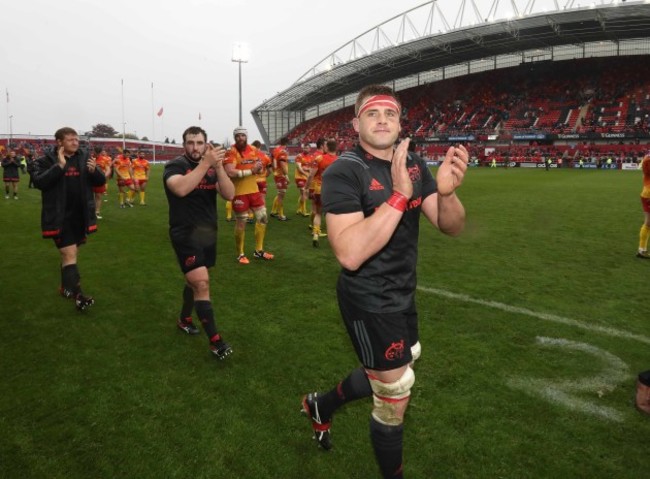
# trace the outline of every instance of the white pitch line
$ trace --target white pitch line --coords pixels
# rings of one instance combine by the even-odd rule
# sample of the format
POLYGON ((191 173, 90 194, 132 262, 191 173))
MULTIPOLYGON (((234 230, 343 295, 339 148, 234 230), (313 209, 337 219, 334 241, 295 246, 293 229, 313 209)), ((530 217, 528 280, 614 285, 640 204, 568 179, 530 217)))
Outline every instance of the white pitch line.
POLYGON ((419 286, 416 288, 423 292, 461 301, 501 310, 510 313, 524 315, 548 321, 575 327, 593 332, 599 333, 610 336, 634 340, 646 344, 650 344, 650 338, 644 336, 613 328, 598 326, 564 317, 546 313, 539 313, 526 308, 517 307, 493 301, 489 301, 473 298, 469 296, 435 288, 431 288, 419 286))

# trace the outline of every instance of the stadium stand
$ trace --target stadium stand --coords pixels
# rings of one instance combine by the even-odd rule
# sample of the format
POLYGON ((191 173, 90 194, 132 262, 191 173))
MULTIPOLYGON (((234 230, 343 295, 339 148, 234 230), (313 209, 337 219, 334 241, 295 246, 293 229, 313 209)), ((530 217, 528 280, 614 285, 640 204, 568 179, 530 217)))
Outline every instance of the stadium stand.
MULTIPOLYGON (((13 149, 15 149, 18 155, 25 155, 29 152, 33 153, 36 157, 42 155, 47 148, 53 148, 55 144, 54 138, 50 136, 18 135, 14 135, 11 139, 8 136, 0 137, 0 156, 3 156, 10 144, 13 149)), ((89 137, 82 136, 81 141, 82 147, 101 145, 106 149, 109 155, 113 157, 122 152, 123 144, 122 140, 118 138, 99 138, 89 137)), ((166 143, 157 143, 155 146, 155 154, 156 162, 164 162, 175 158, 183 153, 183 149, 182 145, 178 145, 166 143)), ((153 159, 153 154, 154 144, 151 142, 128 140, 124 143, 125 147, 135 153, 138 149, 144 151, 150 161, 153 159)))
MULTIPOLYGON (((435 158, 443 154, 450 137, 465 137, 473 154, 483 162, 490 162, 494 156, 500 164, 506 161, 540 161, 548 157, 572 160, 582 157, 595 162, 610 156, 620 163, 643 155, 648 149, 650 118, 650 59, 643 57, 594 58, 559 62, 544 62, 460 77, 398 92, 404 105, 403 136, 413 136, 421 144, 420 151, 426 157, 435 158), (542 140, 527 138, 532 132, 542 140), (483 153, 488 148, 493 154, 483 153)), ((354 132, 350 123, 355 111, 348 107, 304 122, 287 134, 292 144, 313 143, 320 137, 337 139, 341 151, 353 147, 354 132)))

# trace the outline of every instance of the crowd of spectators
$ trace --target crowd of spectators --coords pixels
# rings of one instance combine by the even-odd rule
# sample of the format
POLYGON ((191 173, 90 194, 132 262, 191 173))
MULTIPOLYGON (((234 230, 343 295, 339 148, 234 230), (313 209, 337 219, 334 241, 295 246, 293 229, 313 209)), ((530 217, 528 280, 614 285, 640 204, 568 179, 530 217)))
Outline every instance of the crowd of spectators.
MULTIPOLYGON (((444 80, 399 92, 403 104, 402 133, 428 145, 422 148, 425 155, 435 157, 440 149, 431 143, 440 137, 471 136, 479 143, 470 143, 470 147, 479 151, 485 151, 487 136, 495 137, 495 151, 510 156, 533 158, 537 156, 533 151, 540 151, 542 156, 562 154, 569 159, 583 155, 587 158, 599 158, 604 155, 630 159, 637 153, 645 153, 647 147, 639 144, 650 137, 650 61, 647 56, 634 57, 596 58, 558 62, 540 62, 444 80), (623 134, 626 141, 607 145, 599 145, 592 141, 554 147, 548 145, 520 146, 512 141, 519 134, 556 135, 623 134)), ((351 126, 353 107, 349 107, 299 124, 288 136, 292 144, 313 143, 318 137, 335 138, 341 151, 353 147, 354 132, 351 126)))
MULTIPOLYGON (((5 156, 9 150, 14 150, 19 157, 26 157, 30 155, 37 158, 43 155, 48 148, 53 148, 55 144, 54 139, 44 138, 26 140, 21 138, 17 138, 12 141, 7 140, 0 140, 0 158, 5 156)), ((177 145, 166 144, 161 146, 156 146, 156 161, 165 161, 173 159, 182 154, 182 145, 177 145)), ((101 144, 110 156, 114 157, 122 153, 122 142, 108 141, 94 139, 88 144, 87 140, 82 140, 82 146, 92 146, 96 144, 101 144)), ((126 144, 126 148, 136 151, 143 151, 151 160, 153 155, 153 146, 149 143, 144 143, 134 140, 129 140, 126 144)))

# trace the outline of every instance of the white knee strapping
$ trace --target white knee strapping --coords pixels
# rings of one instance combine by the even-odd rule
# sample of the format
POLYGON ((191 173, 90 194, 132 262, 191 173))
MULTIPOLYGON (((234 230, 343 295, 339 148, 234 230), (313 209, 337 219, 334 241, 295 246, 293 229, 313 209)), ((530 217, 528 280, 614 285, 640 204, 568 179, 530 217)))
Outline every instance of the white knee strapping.
POLYGON ((419 341, 413 345, 411 346, 412 362, 414 362, 420 357, 421 353, 421 346, 419 341))
POLYGON ((372 413, 373 418, 384 425, 398 425, 402 424, 403 420, 401 409, 397 404, 410 396, 410 391, 415 381, 415 375, 411 367, 407 367, 403 375, 397 381, 389 383, 383 382, 370 376, 369 380, 373 393, 373 401, 374 405, 372 413))
POLYGON ((268 220, 266 208, 264 207, 261 208, 253 211, 256 219, 259 223, 266 224, 267 224, 268 220))

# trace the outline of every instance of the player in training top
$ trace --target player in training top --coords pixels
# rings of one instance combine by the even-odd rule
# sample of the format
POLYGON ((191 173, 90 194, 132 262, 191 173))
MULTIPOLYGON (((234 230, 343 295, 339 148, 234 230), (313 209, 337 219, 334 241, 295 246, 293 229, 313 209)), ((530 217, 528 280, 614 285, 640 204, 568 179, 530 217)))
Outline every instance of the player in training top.
POLYGON ((383 478, 402 478, 403 421, 415 377, 411 364, 420 353, 415 302, 417 252, 420 214, 446 235, 458 235, 464 227, 465 211, 456 194, 467 168, 468 154, 463 146, 449 148, 434 180, 425 162, 408 156, 408 139, 394 147, 400 132, 401 105, 392 90, 386 86, 372 85, 361 90, 356 100, 353 126, 360 136, 358 148, 340 156, 323 175, 322 196, 323 210, 326 214, 330 244, 342 268, 338 279, 337 292, 340 312, 362 367, 357 368, 327 393, 310 393, 303 398, 303 409, 310 419, 318 444, 327 449, 331 448, 330 427, 334 412, 347 402, 373 396, 373 406, 370 421, 370 437, 383 478))

